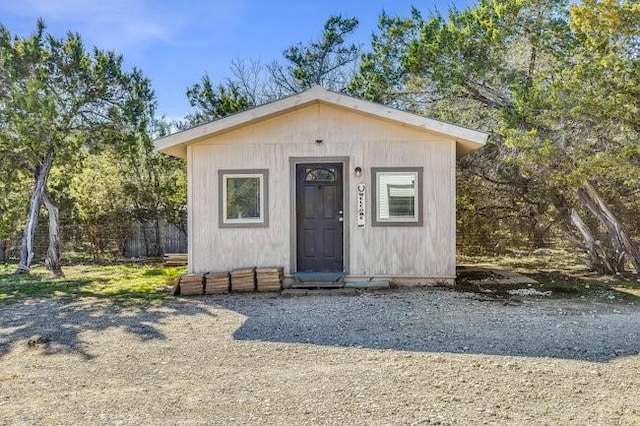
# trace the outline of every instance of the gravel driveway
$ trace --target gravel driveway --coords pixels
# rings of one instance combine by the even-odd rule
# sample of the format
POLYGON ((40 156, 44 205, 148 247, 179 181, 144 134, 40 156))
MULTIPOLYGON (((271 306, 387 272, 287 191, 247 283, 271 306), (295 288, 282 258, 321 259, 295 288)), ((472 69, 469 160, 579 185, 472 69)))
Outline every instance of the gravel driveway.
POLYGON ((121 304, 92 299, 73 300, 47 299, 0 305, 0 424, 118 424, 122 425, 193 424, 249 424, 272 425, 305 424, 359 425, 366 424, 519 424, 640 425, 640 307, 637 303, 573 299, 526 299, 506 303, 474 294, 432 289, 418 289, 335 297, 282 298, 271 295, 240 295, 172 300, 157 305, 121 304))

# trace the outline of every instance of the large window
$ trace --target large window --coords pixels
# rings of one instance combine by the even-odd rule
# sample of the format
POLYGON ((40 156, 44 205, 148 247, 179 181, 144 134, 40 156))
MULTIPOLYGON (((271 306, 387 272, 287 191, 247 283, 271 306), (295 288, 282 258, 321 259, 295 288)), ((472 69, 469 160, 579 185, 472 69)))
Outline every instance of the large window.
POLYGON ((268 170, 219 170, 220 192, 220 218, 219 223, 220 227, 245 227, 268 226, 267 196, 268 182, 268 170))
POLYGON ((373 226, 422 226, 421 202, 422 196, 422 181, 423 167, 408 167, 386 168, 372 168, 372 222, 373 226))

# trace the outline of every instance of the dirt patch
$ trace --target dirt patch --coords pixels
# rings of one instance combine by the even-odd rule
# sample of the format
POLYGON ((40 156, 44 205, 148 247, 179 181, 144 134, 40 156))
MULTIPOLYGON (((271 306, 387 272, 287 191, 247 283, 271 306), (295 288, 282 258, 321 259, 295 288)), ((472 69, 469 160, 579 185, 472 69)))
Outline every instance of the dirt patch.
POLYGON ((534 279, 528 276, 523 275, 513 270, 503 269, 490 265, 462 265, 457 267, 457 280, 477 284, 486 283, 510 285, 519 284, 537 284, 538 282, 534 279))
POLYGON ((489 270, 483 270, 463 269, 458 272, 458 277, 460 280, 464 280, 472 282, 475 281, 494 281, 505 277, 489 270))
POLYGON ((102 301, 46 299, 3 305, 0 320, 0 424, 118 424, 122 425, 195 424, 324 424, 347 425, 376 424, 568 424, 640 424, 640 397, 635 390, 640 380, 640 309, 634 303, 599 303, 592 300, 526 299, 518 306, 484 302, 484 295, 421 289, 367 294, 354 297, 281 298, 266 294, 201 297, 143 305, 137 304, 117 305, 102 301), (27 342, 35 337, 48 341, 30 348, 27 342))

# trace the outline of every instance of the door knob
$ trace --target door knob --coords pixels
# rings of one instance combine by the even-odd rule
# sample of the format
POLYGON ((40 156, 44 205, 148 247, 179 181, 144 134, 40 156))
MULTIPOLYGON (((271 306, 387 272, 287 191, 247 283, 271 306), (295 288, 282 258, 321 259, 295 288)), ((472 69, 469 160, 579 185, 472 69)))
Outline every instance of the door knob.
POLYGON ((339 214, 342 215, 343 214, 343 210, 339 210, 339 214))
POLYGON ((338 218, 339 223, 340 222, 343 222, 344 220, 344 219, 342 216, 338 218))

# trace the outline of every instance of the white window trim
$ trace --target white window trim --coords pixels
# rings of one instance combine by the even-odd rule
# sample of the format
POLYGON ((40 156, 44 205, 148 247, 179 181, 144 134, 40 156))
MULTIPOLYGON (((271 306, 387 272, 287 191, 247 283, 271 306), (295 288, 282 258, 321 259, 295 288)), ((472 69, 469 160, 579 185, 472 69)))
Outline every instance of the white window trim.
POLYGON ((422 226, 423 222, 422 201, 423 167, 374 167, 371 169, 372 179, 372 226, 422 226), (415 192, 414 217, 397 217, 381 218, 380 215, 379 178, 380 174, 391 175, 411 175, 415 176, 416 187, 415 192))
POLYGON ((268 227, 268 169, 257 169, 255 170, 219 170, 219 185, 220 189, 219 206, 219 227, 268 227), (227 218, 227 180, 236 178, 259 178, 260 202, 260 218, 246 218, 239 219, 235 218, 231 219, 227 218))

